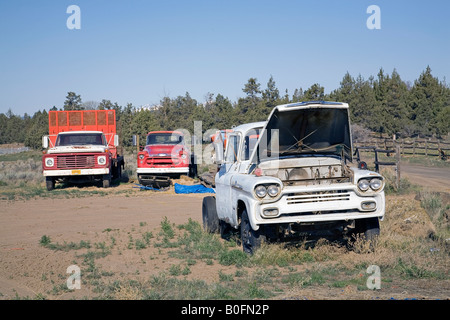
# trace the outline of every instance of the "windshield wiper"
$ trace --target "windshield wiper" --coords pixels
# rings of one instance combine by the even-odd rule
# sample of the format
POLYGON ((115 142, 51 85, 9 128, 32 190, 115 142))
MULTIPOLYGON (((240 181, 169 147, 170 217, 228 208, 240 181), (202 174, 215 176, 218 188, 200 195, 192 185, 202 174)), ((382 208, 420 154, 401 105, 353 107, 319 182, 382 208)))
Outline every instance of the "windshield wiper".
POLYGON ((338 143, 340 144, 336 144, 324 147, 318 148, 313 148, 309 145, 303 144, 294 149, 293 150, 292 146, 286 150, 279 152, 279 154, 284 154, 282 155, 289 154, 297 154, 304 153, 304 151, 312 152, 317 153, 329 150, 333 148, 336 148, 336 152, 332 153, 340 155, 342 151, 338 151, 339 147, 343 148, 346 152, 347 154, 350 149, 348 146, 342 143, 338 143))

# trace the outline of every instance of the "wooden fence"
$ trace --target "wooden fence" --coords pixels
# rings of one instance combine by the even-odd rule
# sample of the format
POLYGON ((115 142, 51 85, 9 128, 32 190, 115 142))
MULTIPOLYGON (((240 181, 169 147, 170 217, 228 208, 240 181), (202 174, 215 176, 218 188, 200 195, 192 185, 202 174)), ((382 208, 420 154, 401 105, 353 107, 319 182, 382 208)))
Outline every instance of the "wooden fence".
POLYGON ((400 155, 410 155, 414 156, 419 155, 423 155, 432 157, 437 156, 445 160, 450 156, 450 143, 442 140, 434 139, 412 138, 399 139, 395 140, 391 138, 379 137, 370 137, 372 138, 362 141, 355 141, 355 147, 369 147, 384 148, 385 150, 394 149, 398 146, 400 146, 400 155))
POLYGON ((380 172, 380 166, 394 166, 396 174, 396 188, 398 189, 400 185, 401 170, 400 165, 400 160, 401 156, 408 155, 416 156, 421 155, 433 157, 436 156, 440 157, 444 161, 450 158, 450 143, 440 140, 422 139, 418 138, 400 139, 395 140, 391 138, 379 137, 371 137, 370 139, 362 141, 356 141, 354 144, 354 154, 359 164, 361 160, 360 151, 363 151, 373 153, 375 170, 376 172, 380 172), (392 157, 393 161, 380 161, 379 156, 380 153, 392 157))

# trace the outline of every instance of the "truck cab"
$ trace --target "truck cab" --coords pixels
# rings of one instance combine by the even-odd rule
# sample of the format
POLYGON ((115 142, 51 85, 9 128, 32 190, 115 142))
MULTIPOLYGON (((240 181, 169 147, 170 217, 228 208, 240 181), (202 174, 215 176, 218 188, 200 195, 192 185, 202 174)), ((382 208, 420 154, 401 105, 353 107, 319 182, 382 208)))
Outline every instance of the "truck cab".
POLYGON ((216 197, 205 197, 203 201, 202 214, 204 228, 210 232, 222 232, 228 228, 239 229, 244 252, 253 253, 263 241, 283 239, 313 232, 325 234, 339 234, 349 237, 361 233, 369 240, 373 240, 379 233, 379 220, 384 218, 385 210, 384 179, 380 174, 365 169, 361 169, 353 162, 350 124, 347 103, 321 102, 306 102, 276 106, 269 116, 267 121, 240 125, 229 134, 225 152, 221 153, 221 148, 217 146, 216 160, 220 166, 215 178, 216 197))
POLYGON ((168 187, 171 183, 171 179, 178 178, 182 175, 187 175, 192 176, 196 174, 196 167, 195 160, 185 140, 184 134, 180 131, 152 131, 147 134, 145 147, 138 153, 137 160, 137 175, 140 184, 148 186, 149 185, 157 187, 168 187))

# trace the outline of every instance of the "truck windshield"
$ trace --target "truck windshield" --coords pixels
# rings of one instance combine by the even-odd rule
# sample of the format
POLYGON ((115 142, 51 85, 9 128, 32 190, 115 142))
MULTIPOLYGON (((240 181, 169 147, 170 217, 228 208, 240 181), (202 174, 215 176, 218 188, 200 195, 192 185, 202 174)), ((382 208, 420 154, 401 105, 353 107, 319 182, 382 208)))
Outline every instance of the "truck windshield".
POLYGON ((171 144, 175 145, 176 144, 183 143, 183 136, 179 134, 175 133, 152 133, 147 136, 147 140, 146 144, 148 145, 161 144, 171 144))
POLYGON ((351 151, 350 130, 348 116, 348 110, 344 108, 310 108, 308 109, 300 109, 280 112, 277 110, 273 113, 263 133, 262 142, 258 147, 258 159, 261 161, 275 159, 272 157, 294 157, 308 155, 332 155, 339 156, 343 155, 351 160, 351 151))
POLYGON ((81 145, 106 145, 106 140, 103 134, 97 133, 72 133, 68 134, 61 134, 57 136, 56 146, 60 146, 81 145))

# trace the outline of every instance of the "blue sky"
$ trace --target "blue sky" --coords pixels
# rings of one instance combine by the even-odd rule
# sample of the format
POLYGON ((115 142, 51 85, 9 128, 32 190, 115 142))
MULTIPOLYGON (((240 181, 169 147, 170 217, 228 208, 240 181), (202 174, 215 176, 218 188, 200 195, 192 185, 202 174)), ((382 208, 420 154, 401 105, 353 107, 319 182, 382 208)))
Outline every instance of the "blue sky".
POLYGON ((390 74, 395 67, 403 80, 413 82, 427 66, 431 67, 433 75, 442 80, 450 76, 450 1, 315 0, 281 0, 175 1, 131 0, 127 1, 105 0, 27 0, 0 0, 0 113, 5 113, 10 108, 16 114, 32 114, 39 110, 62 106, 68 91, 79 93, 83 101, 99 101, 108 99, 121 105, 131 103, 135 106, 158 103, 164 96, 174 97, 188 93, 200 102, 204 102, 206 93, 221 94, 234 101, 243 96, 242 88, 250 77, 256 77, 264 90, 271 75, 282 93, 286 88, 291 96, 296 87, 306 89, 316 82, 324 86, 326 94, 338 87, 347 70, 354 78, 360 74, 365 78, 376 75, 381 67, 390 74), (66 12, 69 5, 79 5, 81 12, 81 30, 69 30, 65 24, 69 16, 66 12), (378 5, 381 10, 381 30, 370 30, 365 26, 370 14, 366 13, 368 5, 378 5))

